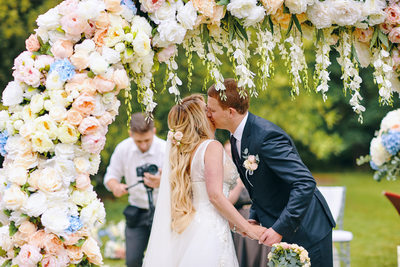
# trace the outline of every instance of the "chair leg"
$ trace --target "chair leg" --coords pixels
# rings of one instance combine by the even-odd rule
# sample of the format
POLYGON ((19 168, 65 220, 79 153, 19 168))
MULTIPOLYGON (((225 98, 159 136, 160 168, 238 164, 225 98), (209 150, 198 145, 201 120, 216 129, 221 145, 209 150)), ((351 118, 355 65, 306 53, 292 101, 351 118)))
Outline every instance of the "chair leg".
POLYGON ((343 262, 345 267, 350 267, 350 242, 339 242, 340 247, 339 256, 340 262, 343 262))

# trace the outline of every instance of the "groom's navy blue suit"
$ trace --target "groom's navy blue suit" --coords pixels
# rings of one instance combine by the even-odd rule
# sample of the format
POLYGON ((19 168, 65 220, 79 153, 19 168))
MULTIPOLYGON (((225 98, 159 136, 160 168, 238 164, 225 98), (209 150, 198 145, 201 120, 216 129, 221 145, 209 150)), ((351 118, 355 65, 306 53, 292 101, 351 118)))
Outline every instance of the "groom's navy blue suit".
MULTIPOLYGON (((310 172, 301 159, 291 138, 281 129, 269 121, 249 113, 241 141, 241 158, 233 158, 253 202, 250 212, 250 219, 255 219, 267 228, 272 227, 275 231, 283 236, 283 241, 300 245, 306 248, 309 252, 312 266, 332 266, 332 252, 331 233, 335 223, 325 199, 316 187, 316 183, 310 172), (258 168, 250 175, 243 166, 244 160, 244 152, 247 148, 249 155, 259 156, 258 168)), ((237 148, 232 147, 232 151, 237 148)))

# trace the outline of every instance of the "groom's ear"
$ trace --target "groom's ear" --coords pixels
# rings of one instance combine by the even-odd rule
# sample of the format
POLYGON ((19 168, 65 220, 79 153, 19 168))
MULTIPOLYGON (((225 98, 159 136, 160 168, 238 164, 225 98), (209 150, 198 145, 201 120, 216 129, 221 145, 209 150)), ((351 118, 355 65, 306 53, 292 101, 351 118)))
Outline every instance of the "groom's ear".
POLYGON ((231 116, 235 116, 237 113, 236 109, 235 109, 231 107, 227 108, 229 109, 229 113, 231 116))

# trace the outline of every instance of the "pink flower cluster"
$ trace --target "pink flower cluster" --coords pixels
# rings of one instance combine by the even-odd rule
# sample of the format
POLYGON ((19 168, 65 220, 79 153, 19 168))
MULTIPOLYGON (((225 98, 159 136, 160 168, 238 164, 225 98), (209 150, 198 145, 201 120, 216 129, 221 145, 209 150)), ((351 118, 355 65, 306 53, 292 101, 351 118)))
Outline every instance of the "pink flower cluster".
MULTIPOLYGON (((380 29, 386 34, 388 34, 388 39, 394 44, 400 44, 400 3, 395 2, 391 2, 389 6, 385 10, 387 16, 385 22, 380 25, 380 29)), ((392 58, 395 71, 398 70, 400 65, 400 60, 399 49, 398 45, 396 45, 392 51, 392 58)))

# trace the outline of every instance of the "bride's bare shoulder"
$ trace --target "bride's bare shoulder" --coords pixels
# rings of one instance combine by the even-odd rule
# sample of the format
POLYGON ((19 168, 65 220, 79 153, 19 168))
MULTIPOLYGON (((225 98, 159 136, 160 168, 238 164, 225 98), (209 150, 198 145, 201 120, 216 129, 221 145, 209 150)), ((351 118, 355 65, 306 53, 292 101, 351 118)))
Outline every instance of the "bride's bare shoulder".
POLYGON ((212 140, 208 145, 206 149, 205 157, 210 157, 222 155, 223 151, 223 146, 220 142, 216 140, 212 140))

